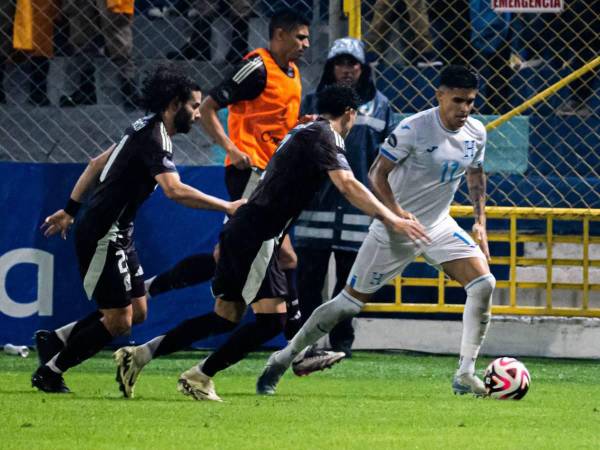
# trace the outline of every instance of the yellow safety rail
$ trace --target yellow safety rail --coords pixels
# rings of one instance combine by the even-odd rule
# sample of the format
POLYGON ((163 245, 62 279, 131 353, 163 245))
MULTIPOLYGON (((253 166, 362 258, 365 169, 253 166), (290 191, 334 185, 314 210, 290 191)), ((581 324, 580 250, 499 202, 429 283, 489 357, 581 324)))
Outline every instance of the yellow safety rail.
MULTIPOLYGON (((600 259, 590 260, 589 248, 590 244, 600 244, 600 236, 590 236, 590 221, 600 221, 600 209, 572 209, 513 207, 486 207, 487 219, 506 219, 509 223, 509 233, 491 231, 488 236, 490 242, 509 242, 509 256, 492 257, 492 265, 509 265, 509 280, 497 280, 497 288, 507 288, 509 292, 509 305, 494 305, 492 309, 493 314, 600 317, 600 307, 594 309, 590 305, 590 291, 600 291, 600 284, 590 283, 589 271, 591 267, 600 267, 600 259), (557 283, 552 281, 552 269, 556 266, 569 266, 582 267, 583 275, 581 283, 557 283), (582 291, 582 301, 580 307, 553 307, 552 294, 554 289, 582 291), (545 306, 519 306, 517 299, 517 289, 545 289, 546 301, 545 306), (554 258, 552 248, 554 243, 565 243, 582 244, 583 254, 581 259, 554 258), (517 281, 517 266, 546 266, 546 280, 538 282, 526 281, 517 281), (546 258, 521 257, 517 255, 517 243, 542 242, 546 244, 546 258), (553 223, 557 220, 562 220, 582 222, 582 235, 554 235, 553 223), (518 220, 546 220, 546 234, 519 234, 518 220)), ((437 278, 422 278, 398 277, 391 282, 395 289, 395 301, 386 303, 368 303, 364 311, 371 312, 463 313, 464 304, 445 304, 445 289, 449 287, 461 287, 458 283, 448 279, 441 271, 437 278), (402 298, 402 286, 438 287, 438 300, 430 303, 403 303, 402 298)), ((472 217, 472 206, 452 206, 451 215, 456 218, 472 217)), ((415 261, 420 262, 426 261, 421 257, 415 261)))
POLYGON ((599 55, 585 64, 581 67, 555 83, 521 104, 517 107, 487 124, 485 129, 489 130, 493 129, 529 108, 534 106, 541 101, 545 100, 549 96, 555 93, 568 84, 581 77, 588 72, 593 70, 600 65, 600 57, 599 55))

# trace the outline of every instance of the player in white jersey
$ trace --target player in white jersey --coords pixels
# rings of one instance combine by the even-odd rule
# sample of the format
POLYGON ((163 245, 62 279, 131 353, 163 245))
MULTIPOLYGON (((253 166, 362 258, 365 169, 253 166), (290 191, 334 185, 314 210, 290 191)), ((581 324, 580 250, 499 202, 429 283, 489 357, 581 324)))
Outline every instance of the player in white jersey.
POLYGON ((475 361, 489 325, 492 295, 495 285, 495 277, 490 273, 485 212, 485 176, 483 170, 486 134, 483 124, 470 116, 477 93, 478 76, 463 66, 447 66, 440 75, 440 85, 436 93, 439 106, 414 115, 402 121, 381 147, 380 153, 370 170, 369 176, 374 192, 385 205, 400 216, 417 220, 425 226, 430 242, 415 243, 388 229, 378 220, 374 221, 359 251, 345 288, 337 297, 317 308, 287 347, 271 356, 259 380, 263 392, 274 394, 278 381, 297 354, 331 330, 339 321, 357 315, 375 292, 403 270, 417 255, 423 255, 428 263, 439 268, 465 288, 467 296, 463 317, 463 328, 459 366, 452 383, 453 392, 460 394, 486 395, 484 383, 475 375, 475 361), (470 197, 474 206, 475 223, 473 229, 476 242, 448 215, 450 205, 464 173, 466 175, 470 197))

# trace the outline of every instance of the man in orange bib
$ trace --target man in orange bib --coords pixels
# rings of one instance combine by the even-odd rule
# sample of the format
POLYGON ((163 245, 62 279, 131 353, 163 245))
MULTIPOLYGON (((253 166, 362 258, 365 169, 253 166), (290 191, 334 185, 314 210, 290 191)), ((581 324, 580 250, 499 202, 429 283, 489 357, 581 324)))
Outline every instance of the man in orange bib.
MULTIPOLYGON (((227 153, 225 161, 225 181, 231 199, 247 198, 255 188, 261 175, 284 136, 298 123, 302 88, 299 70, 295 63, 309 46, 309 22, 297 12, 290 10, 282 10, 274 14, 269 23, 269 46, 251 51, 231 75, 210 91, 201 108, 204 118, 202 122, 204 129, 227 153), (228 137, 217 116, 218 110, 228 106, 228 137)), ((295 272, 297 258, 287 235, 282 243, 278 256, 270 265, 264 284, 257 294, 257 299, 266 299, 255 303, 254 312, 258 314, 284 314, 286 305, 276 301, 265 307, 269 300, 286 299, 289 306, 298 310, 295 283, 295 272)), ((286 336, 291 337, 298 328, 288 324, 286 336)), ((259 315, 257 323, 264 317, 259 315)), ((310 119, 304 116, 301 121, 310 119)))

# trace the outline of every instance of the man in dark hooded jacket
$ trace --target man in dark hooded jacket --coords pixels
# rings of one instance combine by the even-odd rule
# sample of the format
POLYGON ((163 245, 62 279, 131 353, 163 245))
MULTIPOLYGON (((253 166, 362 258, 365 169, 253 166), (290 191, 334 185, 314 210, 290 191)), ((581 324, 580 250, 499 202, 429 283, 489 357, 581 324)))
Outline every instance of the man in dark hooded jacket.
MULTIPOLYGON (((336 280, 334 296, 343 288, 359 247, 367 234, 370 218, 351 205, 328 180, 313 200, 311 204, 300 216, 295 226, 295 246, 298 256, 297 280, 300 307, 303 319, 309 317, 314 309, 321 304, 322 292, 331 253, 335 256, 336 266, 336 280)), ((330 49, 324 71, 316 92, 307 95, 301 107, 301 114, 315 114, 317 93, 330 84, 343 84, 353 87, 359 95, 361 101, 355 125, 345 140, 348 161, 357 179, 366 184, 368 171, 379 151, 379 147, 394 127, 393 112, 388 99, 376 89, 370 67, 365 62, 365 54, 362 42, 352 38, 343 38, 335 41, 330 49)), ((336 351, 343 351, 347 357, 351 356, 351 347, 354 340, 354 332, 351 319, 336 326, 329 335, 331 346, 336 351)))

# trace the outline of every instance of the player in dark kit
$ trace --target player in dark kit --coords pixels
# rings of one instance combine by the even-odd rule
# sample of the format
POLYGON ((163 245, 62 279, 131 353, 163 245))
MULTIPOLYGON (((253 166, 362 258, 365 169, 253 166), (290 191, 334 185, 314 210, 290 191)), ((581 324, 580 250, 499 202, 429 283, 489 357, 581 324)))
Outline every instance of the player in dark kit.
POLYGON ((200 115, 201 91, 193 80, 171 67, 165 66, 158 68, 144 83, 144 99, 146 110, 152 114, 136 121, 126 130, 121 140, 89 163, 76 184, 66 207, 48 217, 42 226, 47 237, 59 232, 64 238, 80 207, 83 195, 97 182, 75 227, 75 247, 85 291, 88 297, 96 301, 98 310, 84 318, 53 331, 37 331, 36 336, 41 365, 32 376, 32 385, 42 391, 61 393, 69 392, 61 374, 91 357, 117 336, 128 334, 133 323, 144 321, 146 314, 146 302, 142 271, 133 242, 133 223, 138 209, 159 184, 168 198, 188 207, 217 210, 232 214, 243 201, 228 202, 203 193, 181 182, 173 160, 171 136, 180 133, 187 133, 200 115))
MULTIPOLYGON (((216 86, 204 98, 201 106, 203 130, 228 154, 225 161, 225 183, 231 200, 249 197, 281 140, 299 121, 306 122, 314 117, 299 117, 302 89, 300 72, 296 63, 309 46, 309 20, 298 11, 287 9, 276 10, 269 21, 269 39, 267 47, 253 50, 216 86), (222 108, 228 108, 228 128, 226 133, 217 114, 222 108)), ((211 253, 191 255, 179 262, 171 269, 147 280, 146 287, 150 296, 211 280, 217 263, 211 253)), ((294 271, 298 260, 288 237, 282 243, 279 255, 279 265, 268 276, 280 279, 281 290, 276 294, 287 298, 288 306, 287 310, 288 318, 284 331, 289 339, 300 328, 299 313, 294 271)), ((268 317, 259 315, 256 322, 245 323, 238 331, 245 332, 258 327, 257 322, 268 317)), ((258 302, 253 305, 256 314, 269 314, 272 319, 277 311, 264 308, 258 313, 258 302)))
MULTIPOLYGON (((340 191, 355 205, 369 215, 380 217, 389 227, 414 239, 426 237, 420 223, 403 219, 393 213, 377 200, 370 191, 354 178, 344 155, 344 138, 354 123, 358 99, 354 91, 349 87, 333 86, 319 93, 319 110, 322 115, 317 121, 295 127, 282 141, 270 162, 262 179, 249 199, 226 224, 220 236, 220 254, 212 287, 216 300, 214 312, 196 318, 197 326, 187 328, 185 333, 174 330, 151 341, 152 345, 141 346, 146 355, 137 350, 125 378, 132 387, 144 365, 153 357, 167 354, 208 336, 226 332, 239 322, 249 304, 255 301, 258 292, 277 291, 278 286, 272 285, 273 279, 266 275, 270 264, 276 264, 278 247, 295 219, 307 205, 324 180, 329 177, 340 191)), ((204 361, 181 374, 178 384, 178 390, 199 400, 221 401, 215 391, 212 377, 218 372, 234 364, 265 341, 250 340, 233 334, 227 341, 204 361)), ((274 302, 283 302, 283 298, 270 298, 274 302)))

